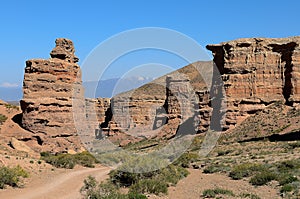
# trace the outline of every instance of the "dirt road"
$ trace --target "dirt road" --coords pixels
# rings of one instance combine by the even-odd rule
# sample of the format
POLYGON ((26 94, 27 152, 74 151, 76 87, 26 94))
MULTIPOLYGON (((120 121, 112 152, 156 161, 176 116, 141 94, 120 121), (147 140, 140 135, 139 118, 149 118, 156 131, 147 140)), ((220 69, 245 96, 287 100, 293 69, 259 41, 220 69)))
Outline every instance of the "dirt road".
POLYGON ((99 181, 106 179, 110 169, 111 168, 102 167, 100 168, 79 168, 72 170, 63 170, 56 172, 48 174, 40 174, 44 176, 37 176, 28 183, 24 188, 18 189, 14 189, 10 188, 6 190, 0 190, 0 199, 76 199, 81 198, 79 191, 83 185, 83 181, 86 177, 90 175, 95 177, 99 181))

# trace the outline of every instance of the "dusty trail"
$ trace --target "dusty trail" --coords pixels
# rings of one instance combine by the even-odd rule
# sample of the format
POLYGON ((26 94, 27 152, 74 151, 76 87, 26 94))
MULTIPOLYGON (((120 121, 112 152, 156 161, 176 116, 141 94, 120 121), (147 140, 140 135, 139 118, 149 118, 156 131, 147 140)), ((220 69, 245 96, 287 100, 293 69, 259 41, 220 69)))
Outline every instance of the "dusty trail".
POLYGON ((33 179, 27 184, 25 188, 18 189, 14 189, 0 190, 0 199, 76 199, 81 198, 79 191, 83 184, 83 180, 90 175, 94 176, 99 181, 106 179, 110 168, 103 167, 99 168, 79 168, 72 170, 65 170, 60 172, 53 175, 40 174, 44 176, 38 176, 33 179))

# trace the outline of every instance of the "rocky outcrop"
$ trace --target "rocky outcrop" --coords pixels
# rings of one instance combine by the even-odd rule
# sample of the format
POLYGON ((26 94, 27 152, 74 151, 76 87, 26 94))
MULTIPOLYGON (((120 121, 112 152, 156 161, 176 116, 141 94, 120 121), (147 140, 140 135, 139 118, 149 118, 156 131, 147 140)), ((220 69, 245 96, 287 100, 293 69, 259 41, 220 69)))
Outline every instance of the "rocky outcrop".
MULTIPOLYGON (((206 132, 211 125, 214 130, 226 130, 234 127, 250 115, 266 108, 269 104, 280 101, 289 106, 299 106, 300 100, 299 84, 300 74, 300 37, 291 37, 293 38, 275 39, 257 38, 236 40, 215 45, 208 45, 207 48, 213 52, 214 58, 214 62, 216 65, 215 71, 209 71, 214 67, 208 66, 200 69, 208 70, 207 74, 213 74, 213 77, 206 77, 212 79, 212 85, 207 85, 203 78, 199 76, 199 71, 195 71, 196 67, 186 67, 164 77, 164 81, 160 80, 160 84, 163 88, 155 89, 154 82, 132 91, 130 97, 121 94, 112 99, 112 105, 111 120, 107 122, 105 127, 106 135, 113 136, 122 132, 128 132, 139 126, 143 127, 145 131, 153 131, 160 128, 163 134, 168 135, 165 137, 172 137, 177 131, 179 126, 183 125, 190 117, 195 121, 189 125, 195 125, 197 133, 206 132), (157 89, 161 95, 152 95, 154 99, 148 100, 148 96, 151 96, 151 92, 156 92, 157 89), (146 90, 148 95, 140 94, 141 90, 146 90), (133 97, 132 93, 139 93, 137 97, 133 97), (152 107, 156 107, 156 112, 152 107)), ((191 127, 190 131, 194 131, 191 127)))
POLYGON ((153 139, 172 138, 177 133, 189 134, 206 132, 211 126, 217 131, 230 129, 250 115, 264 109, 271 103, 280 101, 289 106, 299 107, 300 101, 300 37, 283 39, 267 39, 263 38, 243 39, 207 46, 213 53, 216 67, 213 72, 213 62, 197 62, 153 81, 137 89, 117 95, 112 98, 84 99, 81 81, 81 71, 77 63, 78 59, 74 54, 75 50, 71 41, 66 39, 58 39, 55 47, 50 54, 51 58, 47 60, 39 59, 30 60, 26 62, 24 81, 24 98, 21 102, 22 114, 22 126, 31 132, 32 136, 43 149, 59 151, 77 151, 82 147, 76 133, 81 134, 81 140, 88 148, 92 148, 93 139, 102 139, 106 137, 122 146, 145 139, 153 139), (79 123, 83 124, 75 127, 74 119, 79 123), (180 127, 184 127, 184 132, 179 132, 180 127), (74 108, 79 112, 73 116, 74 108))
POLYGON ((221 75, 225 89, 227 109, 224 129, 232 127, 249 114, 254 113, 265 108, 269 104, 276 101, 281 101, 288 105, 297 105, 300 101, 300 86, 299 82, 300 76, 300 37, 290 37, 292 38, 276 39, 257 38, 245 39, 241 39, 214 45, 208 45, 207 48, 213 52, 214 57, 214 61, 221 75))
MULTIPOLYGON (((100 124, 100 128, 96 130, 96 137, 100 139, 106 136, 114 142, 120 143, 120 145, 125 145, 131 142, 135 142, 147 138, 159 139, 163 138, 171 138, 176 134, 179 126, 192 118, 193 122, 189 123, 194 126, 190 130, 193 132, 183 132, 186 133, 204 132, 208 129, 211 113, 208 86, 201 77, 199 69, 211 74, 212 62, 197 62, 158 79, 137 89, 124 93, 118 95, 112 98, 109 110, 105 107, 106 113, 104 122, 100 124)), ((94 108, 96 106, 98 110, 103 110, 103 106, 97 106, 95 102, 94 108)), ((102 121, 103 119, 98 119, 102 121)))
POLYGON ((74 53, 75 51, 72 41, 65 39, 56 39, 56 47, 52 50, 50 59, 34 59, 26 61, 26 65, 23 86, 23 98, 20 103, 22 111, 22 127, 31 132, 33 137, 35 137, 39 145, 41 145, 43 150, 57 152, 57 151, 80 150, 81 144, 77 136, 77 131, 74 124, 73 113, 73 100, 84 100, 84 96, 81 79, 81 71, 79 65, 77 64, 78 60, 74 53))

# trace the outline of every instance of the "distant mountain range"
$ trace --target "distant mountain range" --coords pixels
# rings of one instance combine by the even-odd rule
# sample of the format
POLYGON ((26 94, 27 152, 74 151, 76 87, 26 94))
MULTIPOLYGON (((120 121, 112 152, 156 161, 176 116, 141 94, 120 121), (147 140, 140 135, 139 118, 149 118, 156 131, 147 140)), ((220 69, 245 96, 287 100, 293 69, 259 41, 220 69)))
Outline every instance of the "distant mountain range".
POLYGON ((127 78, 116 78, 104 80, 96 81, 92 81, 84 82, 83 85, 85 89, 85 97, 89 98, 102 97, 109 97, 109 98, 120 93, 134 89, 139 87, 153 80, 153 78, 145 77, 129 77, 127 78))
MULTIPOLYGON (((102 97, 111 97, 117 94, 133 89, 137 88, 153 80, 153 78, 145 77, 130 77, 126 78, 116 78, 104 80, 96 81, 91 81, 83 82, 83 85, 85 89, 85 97, 89 98, 102 97)), ((1 99, 8 102, 13 102, 18 101, 23 98, 22 97, 22 87, 0 87, 0 99, 1 99)))

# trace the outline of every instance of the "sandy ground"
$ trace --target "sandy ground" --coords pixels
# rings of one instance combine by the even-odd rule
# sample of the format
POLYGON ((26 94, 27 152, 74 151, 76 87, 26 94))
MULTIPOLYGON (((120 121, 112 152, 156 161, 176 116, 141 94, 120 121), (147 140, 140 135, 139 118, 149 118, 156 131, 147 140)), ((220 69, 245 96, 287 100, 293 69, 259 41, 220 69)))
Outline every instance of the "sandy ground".
POLYGON ((3 199, 77 199, 82 198, 79 191, 83 184, 85 178, 90 175, 95 177, 99 181, 105 180, 108 176, 109 168, 103 167, 98 168, 76 168, 72 170, 61 169, 54 171, 43 172, 39 175, 33 176, 30 180, 30 182, 26 183, 25 188, 15 189, 11 188, 0 190, 0 198, 3 199))
POLYGON ((220 174, 204 174, 199 170, 189 169, 190 175, 179 182, 176 187, 169 187, 168 192, 169 192, 168 196, 162 196, 158 197, 153 195, 148 198, 153 199, 199 199, 204 198, 201 193, 206 189, 223 188, 221 189, 231 190, 235 195, 234 197, 230 197, 225 195, 220 195, 219 198, 240 198, 238 195, 242 193, 250 193, 255 194, 263 199, 274 199, 279 198, 276 190, 270 187, 266 186, 255 187, 251 185, 246 181, 242 180, 232 180, 228 177, 224 175, 220 174))

